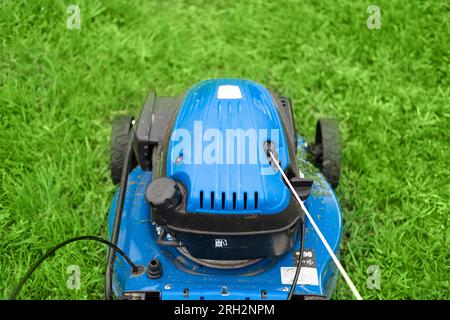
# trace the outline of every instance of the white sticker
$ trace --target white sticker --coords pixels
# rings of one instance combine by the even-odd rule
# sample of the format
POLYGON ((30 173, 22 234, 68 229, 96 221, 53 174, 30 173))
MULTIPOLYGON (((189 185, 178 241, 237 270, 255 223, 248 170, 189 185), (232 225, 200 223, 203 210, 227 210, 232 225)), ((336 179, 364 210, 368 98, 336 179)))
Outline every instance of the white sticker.
POLYGON ((223 85, 219 86, 218 91, 217 98, 220 99, 242 99, 242 95, 239 86, 229 85, 223 85))
MULTIPOLYGON (((298 279, 297 284, 314 285, 319 285, 317 269, 315 268, 306 267, 302 266, 298 279)), ((289 285, 293 282, 296 270, 296 267, 281 267, 280 269, 281 277, 281 281, 283 285, 289 285)))

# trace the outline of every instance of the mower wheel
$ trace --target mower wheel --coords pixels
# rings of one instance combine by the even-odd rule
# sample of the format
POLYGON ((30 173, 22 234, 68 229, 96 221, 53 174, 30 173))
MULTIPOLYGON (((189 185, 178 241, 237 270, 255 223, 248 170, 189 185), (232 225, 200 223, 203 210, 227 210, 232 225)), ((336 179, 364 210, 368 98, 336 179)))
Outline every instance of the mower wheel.
MULTIPOLYGON (((119 184, 121 179, 122 170, 124 163, 125 157, 129 136, 130 131, 132 124, 133 117, 128 115, 116 115, 113 120, 110 148, 110 166, 112 182, 115 184, 119 184)), ((132 169, 135 165, 135 163, 132 163, 132 169)))
POLYGON ((317 122, 315 144, 313 149, 314 161, 316 165, 321 171, 333 188, 337 187, 339 183, 340 173, 340 143, 338 123, 335 119, 321 119, 317 122))

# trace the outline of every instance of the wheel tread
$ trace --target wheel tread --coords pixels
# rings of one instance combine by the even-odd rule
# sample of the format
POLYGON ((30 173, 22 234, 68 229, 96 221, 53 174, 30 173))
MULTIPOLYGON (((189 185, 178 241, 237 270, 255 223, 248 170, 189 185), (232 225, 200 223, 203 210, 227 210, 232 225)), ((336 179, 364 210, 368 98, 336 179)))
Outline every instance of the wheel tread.
POLYGON ((110 152, 110 166, 111 178, 114 184, 120 183, 121 175, 129 136, 129 132, 131 128, 132 117, 128 115, 117 115, 113 120, 111 135, 110 152))
POLYGON ((320 119, 317 124, 316 133, 316 145, 319 146, 320 154, 315 156, 316 163, 319 167, 327 180, 332 186, 334 188, 338 187, 340 175, 340 144, 338 122, 333 119, 320 119))

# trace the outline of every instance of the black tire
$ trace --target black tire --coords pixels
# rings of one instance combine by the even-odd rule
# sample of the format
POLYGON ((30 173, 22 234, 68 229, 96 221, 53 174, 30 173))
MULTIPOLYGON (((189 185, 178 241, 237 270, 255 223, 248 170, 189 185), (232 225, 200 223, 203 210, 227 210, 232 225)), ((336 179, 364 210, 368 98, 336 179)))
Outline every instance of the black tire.
POLYGON ((338 186, 340 177, 340 143, 338 123, 335 119, 321 119, 317 122, 316 133, 316 138, 313 151, 314 153, 314 161, 332 187, 335 188, 338 186))
MULTIPOLYGON (((119 184, 121 179, 122 170, 125 158, 126 151, 129 137, 130 130, 132 126, 133 117, 128 115, 118 115, 114 117, 113 122, 111 135, 110 152, 110 169, 112 182, 115 184, 119 184)), ((132 169, 135 165, 132 162, 132 169)))

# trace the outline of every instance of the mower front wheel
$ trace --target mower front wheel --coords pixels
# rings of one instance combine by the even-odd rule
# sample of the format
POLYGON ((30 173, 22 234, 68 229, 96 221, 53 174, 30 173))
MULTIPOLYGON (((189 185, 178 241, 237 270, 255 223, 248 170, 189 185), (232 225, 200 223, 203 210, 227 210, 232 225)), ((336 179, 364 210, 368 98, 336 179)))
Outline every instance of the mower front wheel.
MULTIPOLYGON (((112 182, 115 184, 119 184, 121 179, 122 170, 124 163, 130 131, 132 126, 133 117, 128 115, 116 115, 113 120, 110 149, 110 169, 112 182)), ((131 169, 136 165, 132 163, 131 169)))
POLYGON ((313 153, 315 165, 319 168, 329 183, 334 188, 338 187, 340 176, 340 141, 338 123, 335 119, 321 119, 317 122, 316 131, 315 144, 313 148, 313 153))

